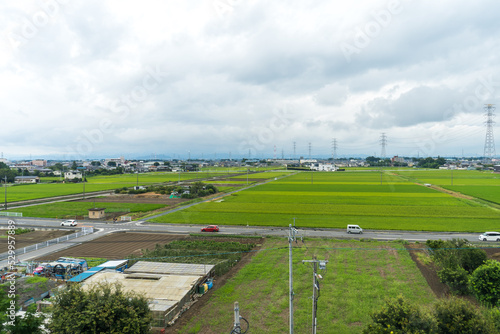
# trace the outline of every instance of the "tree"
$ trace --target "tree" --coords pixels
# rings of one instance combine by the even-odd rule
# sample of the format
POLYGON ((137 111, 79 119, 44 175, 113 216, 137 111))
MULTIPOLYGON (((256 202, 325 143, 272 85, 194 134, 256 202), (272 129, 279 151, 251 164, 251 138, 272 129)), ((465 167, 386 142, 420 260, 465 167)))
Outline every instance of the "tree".
POLYGON ((2 162, 0 162, 0 169, 10 169, 9 166, 2 162))
POLYGON ((500 300, 500 262, 493 260, 487 260, 484 264, 480 266, 474 271, 469 279, 469 284, 471 289, 479 300, 491 305, 494 306, 498 305, 500 300))
POLYGON ((116 167, 117 163, 116 165, 116 162, 112 161, 109 161, 107 164, 107 166, 112 167, 116 167))
POLYGON ((158 166, 161 164, 159 162, 155 162, 153 165, 157 167, 158 166))
POLYGON ((52 321, 49 327, 52 333, 60 334, 115 333, 132 333, 136 334, 151 333, 150 325, 152 318, 146 297, 130 292, 125 292, 120 285, 107 283, 96 284, 85 290, 81 285, 71 285, 64 289, 56 295, 52 309, 52 321))
POLYGON ((76 161, 73 161, 71 168, 72 170, 76 170, 77 168, 77 166, 76 161))
POLYGON ((364 334, 393 333, 393 334, 400 333, 418 334, 431 333, 435 332, 435 320, 429 315, 424 313, 416 306, 410 303, 400 295, 395 299, 386 301, 386 303, 379 312, 375 312, 371 316, 373 323, 368 325, 363 331, 364 334))
POLYGON ((434 315, 437 321, 437 333, 450 334, 480 334, 495 333, 493 325, 490 321, 487 321, 477 309, 470 303, 464 300, 455 298, 454 298, 440 300, 435 306, 435 310, 434 315))
MULTIPOLYGON (((6 333, 5 330, 11 334, 22 334, 27 333, 38 334, 43 333, 40 328, 40 327, 44 320, 44 316, 35 313, 36 307, 34 304, 29 307, 24 317, 16 316, 14 319, 7 315, 11 314, 9 310, 11 306, 11 300, 7 291, 7 286, 5 285, 0 286, 0 333, 6 333)), ((16 311, 17 307, 15 307, 16 311)))

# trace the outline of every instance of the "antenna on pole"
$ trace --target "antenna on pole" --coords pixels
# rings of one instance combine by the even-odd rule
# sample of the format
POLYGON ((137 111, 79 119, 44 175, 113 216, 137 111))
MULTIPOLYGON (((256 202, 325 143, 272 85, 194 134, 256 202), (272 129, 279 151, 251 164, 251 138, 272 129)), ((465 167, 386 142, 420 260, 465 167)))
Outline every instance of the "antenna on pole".
POLYGON ((495 150, 495 146, 493 132, 493 125, 495 122, 493 121, 495 108, 493 104, 486 104, 484 108, 486 112, 485 115, 487 119, 485 123, 487 127, 484 149, 484 158, 485 162, 491 162, 496 154, 495 150))

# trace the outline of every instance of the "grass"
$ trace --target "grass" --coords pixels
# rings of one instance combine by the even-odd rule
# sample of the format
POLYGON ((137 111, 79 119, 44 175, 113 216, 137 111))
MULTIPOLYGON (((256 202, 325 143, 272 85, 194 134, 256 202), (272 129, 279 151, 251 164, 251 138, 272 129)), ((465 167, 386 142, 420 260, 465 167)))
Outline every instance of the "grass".
POLYGON ((392 172, 381 173, 377 172, 314 173, 306 172, 299 173, 224 197, 222 201, 203 203, 184 210, 156 218, 155 222, 201 224, 279 226, 287 226, 295 219, 300 227, 344 228, 347 224, 357 224, 366 229, 440 231, 464 231, 477 232, 496 228, 500 212, 475 201, 454 197, 428 187, 411 183, 409 177, 396 175, 392 172), (311 173, 313 180, 311 184, 311 173))
POLYGON ((83 257, 82 257, 82 259, 85 259, 87 263, 88 268, 92 268, 104 263, 108 261, 108 259, 104 258, 83 257))
MULTIPOLYGON (((94 207, 94 203, 90 202, 56 202, 58 203, 45 204, 13 209, 16 212, 22 212, 24 217, 56 218, 64 218, 67 216, 79 216, 88 215, 88 209, 93 208, 94 207)), ((119 203, 95 202, 95 208, 96 207, 101 208, 130 210, 130 213, 142 213, 166 207, 164 204, 150 204, 128 203, 119 203)))
MULTIPOLYGON (((293 250, 294 302, 294 328, 296 333, 306 333, 310 331, 311 325, 312 267, 308 264, 302 264, 302 260, 310 260, 314 256, 329 261, 326 271, 318 271, 324 278, 320 281, 321 293, 318 302, 318 333, 361 333, 363 328, 370 320, 370 313, 380 309, 384 302, 384 296, 396 296, 400 294, 420 305, 428 305, 436 299, 406 250, 399 243, 342 241, 316 239, 312 240, 307 239, 305 244, 295 245, 293 250)), ((287 240, 271 238, 266 240, 261 251, 254 256, 249 264, 244 267, 222 287, 214 292, 210 299, 200 312, 204 317, 195 317, 179 333, 229 332, 232 328, 234 302, 238 300, 241 315, 250 322, 251 331, 257 333, 282 333, 288 329, 288 257, 287 240)))

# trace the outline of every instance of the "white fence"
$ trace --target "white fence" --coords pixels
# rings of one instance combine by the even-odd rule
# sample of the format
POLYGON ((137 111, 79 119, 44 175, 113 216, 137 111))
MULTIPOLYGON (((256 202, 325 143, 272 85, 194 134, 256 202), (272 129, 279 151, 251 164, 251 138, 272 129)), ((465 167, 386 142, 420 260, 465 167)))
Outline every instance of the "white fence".
MULTIPOLYGON (((15 255, 19 255, 27 253, 38 250, 43 248, 70 240, 89 234, 93 233, 93 227, 82 227, 81 231, 76 233, 53 239, 25 247, 21 248, 15 250, 15 255)), ((0 254, 0 260, 4 260, 4 259, 8 258, 8 252, 0 254)))
POLYGON ((0 212, 0 216, 15 217, 22 217, 22 213, 14 212, 0 212))

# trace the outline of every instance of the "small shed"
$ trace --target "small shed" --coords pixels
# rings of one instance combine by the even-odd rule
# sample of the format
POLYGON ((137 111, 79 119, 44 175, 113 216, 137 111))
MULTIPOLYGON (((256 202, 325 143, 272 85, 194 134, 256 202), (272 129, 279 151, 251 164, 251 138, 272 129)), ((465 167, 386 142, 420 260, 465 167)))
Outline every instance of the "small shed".
POLYGON ((98 219, 105 218, 105 208, 90 208, 92 209, 88 209, 89 213, 89 219, 98 219))

